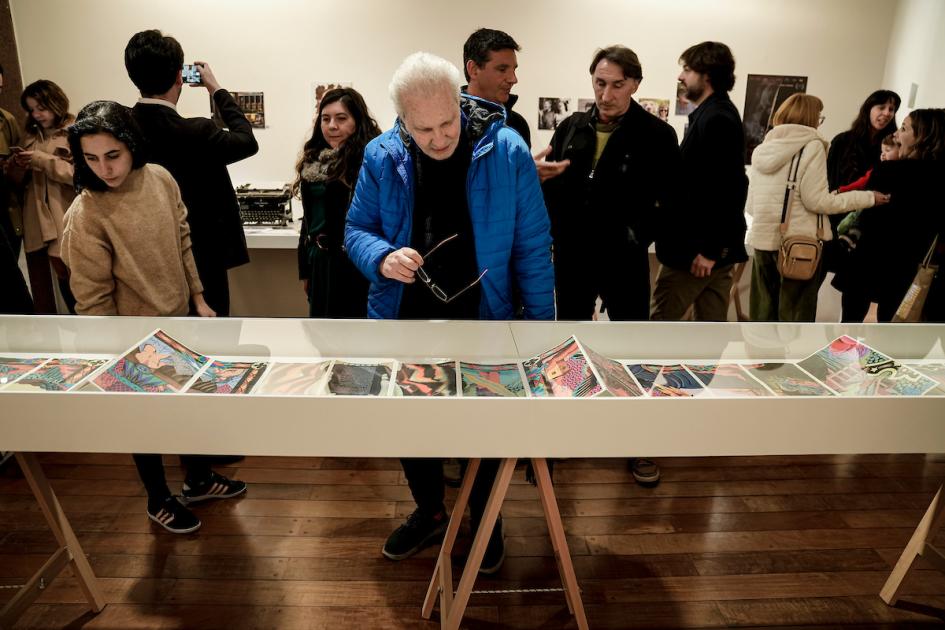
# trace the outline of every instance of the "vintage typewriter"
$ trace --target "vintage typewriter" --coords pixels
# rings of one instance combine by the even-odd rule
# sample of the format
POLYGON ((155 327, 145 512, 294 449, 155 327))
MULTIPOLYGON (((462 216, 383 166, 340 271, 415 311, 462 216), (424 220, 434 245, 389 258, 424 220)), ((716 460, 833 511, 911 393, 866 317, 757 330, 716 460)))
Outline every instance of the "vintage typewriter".
POLYGON ((291 199, 290 186, 286 185, 279 187, 256 187, 249 183, 236 187, 236 192, 242 224, 248 225, 284 227, 292 220, 291 199))

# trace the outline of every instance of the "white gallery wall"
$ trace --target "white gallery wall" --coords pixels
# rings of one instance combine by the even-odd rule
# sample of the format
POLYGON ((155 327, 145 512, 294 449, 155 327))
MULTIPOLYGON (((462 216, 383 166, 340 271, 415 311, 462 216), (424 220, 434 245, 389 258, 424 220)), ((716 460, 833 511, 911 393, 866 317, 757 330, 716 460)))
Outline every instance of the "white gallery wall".
POLYGON ((916 87, 914 108, 933 107, 945 107, 945 3, 941 0, 899 0, 892 31, 884 81, 884 85, 898 92, 903 98, 903 111, 911 109, 908 102, 910 91, 913 83, 916 87))
MULTIPOLYGON (((808 91, 826 102, 824 133, 828 138, 848 127, 865 95, 889 82, 915 81, 900 66, 912 67, 922 52, 899 55, 887 65, 893 33, 900 47, 909 43, 909 24, 924 22, 931 12, 941 21, 942 0, 584 0, 480 0, 475 3, 427 0, 271 0, 265 2, 238 0, 81 0, 11 0, 24 83, 43 77, 58 82, 71 98, 75 111, 90 100, 105 98, 133 104, 137 95, 123 67, 123 49, 129 37, 138 30, 156 27, 178 38, 185 49, 186 61, 208 61, 223 86, 233 91, 264 91, 267 128, 256 130, 261 148, 258 155, 231 167, 234 181, 287 181, 292 177, 294 161, 311 125, 314 82, 348 81, 363 93, 382 128, 389 128, 395 116, 386 92, 390 75, 405 55, 422 48, 461 64, 462 44, 468 34, 482 25, 509 31, 521 44, 517 109, 531 122, 535 147, 548 142, 550 131, 537 132, 537 101, 540 96, 592 98, 588 67, 595 48, 614 43, 628 45, 639 54, 645 77, 637 97, 674 99, 679 55, 690 44, 713 38, 731 45, 737 60, 737 83, 731 97, 742 108, 746 74, 808 75, 808 91)), ((209 115, 208 97, 204 89, 185 89, 179 108, 184 115, 209 115)), ((932 98, 930 77, 941 68, 943 32, 942 24, 929 37, 940 52, 934 62, 927 58, 920 95, 932 98)), ((680 137, 686 118, 671 116, 680 137)))

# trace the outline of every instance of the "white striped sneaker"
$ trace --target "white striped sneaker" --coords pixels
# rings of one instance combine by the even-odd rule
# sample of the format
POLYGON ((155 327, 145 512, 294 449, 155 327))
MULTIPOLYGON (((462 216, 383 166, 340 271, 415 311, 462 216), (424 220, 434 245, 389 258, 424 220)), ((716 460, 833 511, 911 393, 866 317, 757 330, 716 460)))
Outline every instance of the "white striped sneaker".
POLYGON ((174 497, 169 497, 154 511, 148 508, 147 512, 150 519, 172 533, 181 534, 191 533, 201 527, 201 521, 174 497))
POLYGON ((209 479, 192 487, 185 482, 182 487, 180 501, 185 505, 211 499, 221 499, 234 497, 246 492, 247 487, 245 482, 229 479, 217 473, 211 471, 209 479))

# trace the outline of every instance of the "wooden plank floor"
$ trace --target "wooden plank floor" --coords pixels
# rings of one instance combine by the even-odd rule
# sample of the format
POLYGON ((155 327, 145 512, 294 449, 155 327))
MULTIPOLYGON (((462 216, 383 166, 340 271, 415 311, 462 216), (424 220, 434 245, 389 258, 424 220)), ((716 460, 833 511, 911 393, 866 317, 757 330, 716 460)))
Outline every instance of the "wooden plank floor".
MULTIPOLYGON (((945 624, 945 577, 922 563, 905 585, 901 607, 887 608, 876 594, 945 474, 943 455, 662 458, 663 482, 654 490, 635 485, 622 459, 558 461, 554 474, 557 494, 591 628, 797 628, 801 627, 910 628, 945 624)), ((251 484, 246 498, 195 507, 205 525, 196 535, 176 536, 159 531, 145 516, 145 499, 130 456, 91 454, 45 454, 40 458, 101 582, 109 605, 97 617, 86 612, 80 591, 71 576, 58 578, 19 621, 22 628, 439 628, 438 620, 420 620, 419 610, 436 557, 433 549, 396 564, 379 554, 385 538, 413 507, 397 460, 251 457, 222 471, 251 484)), ((519 470, 504 508, 508 557, 499 575, 477 581, 477 589, 559 587, 538 495, 519 470)), ((43 563, 54 541, 14 461, 0 470, 0 586, 19 584, 43 563)), ((575 628, 560 592, 472 596, 464 628, 575 628)), ((181 470, 167 458, 172 490, 179 488, 181 470)), ((14 592, 0 588, 0 604, 14 592)))

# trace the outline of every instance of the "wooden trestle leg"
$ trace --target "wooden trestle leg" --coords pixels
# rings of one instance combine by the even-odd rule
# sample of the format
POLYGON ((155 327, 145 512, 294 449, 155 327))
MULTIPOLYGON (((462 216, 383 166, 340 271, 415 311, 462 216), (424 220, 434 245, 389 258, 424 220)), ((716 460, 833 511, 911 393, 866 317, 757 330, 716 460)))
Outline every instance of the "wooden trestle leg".
POLYGON ((945 572, 945 554, 931 544, 933 540, 945 521, 945 494, 940 486, 926 512, 905 548, 880 593, 880 597, 889 605, 894 605, 898 602, 899 592, 904 581, 911 571, 916 560, 920 555, 941 571, 945 572))
MULTIPOLYGON (((454 594, 451 570, 451 554, 480 463, 480 459, 471 459, 456 501, 421 612, 423 618, 429 618, 439 595, 441 627, 450 630, 459 629, 476 578, 514 472, 517 458, 507 458, 502 460, 458 586, 454 594)), ((579 589, 570 556, 546 460, 532 459, 538 483, 539 492, 561 577, 569 610, 575 616, 579 629, 586 630, 588 626, 579 589)))
POLYGON ((57 550, 44 565, 0 611, 0 628, 10 628, 15 621, 57 575, 67 566, 71 566, 76 579, 92 611, 98 613, 105 607, 105 600, 89 563, 34 453, 15 453, 16 458, 29 485, 59 546, 57 550))

